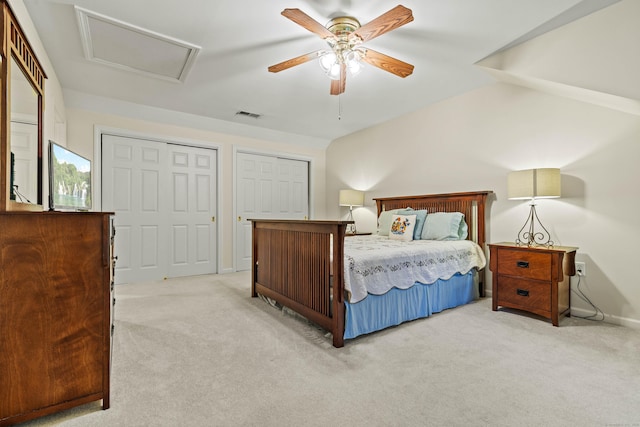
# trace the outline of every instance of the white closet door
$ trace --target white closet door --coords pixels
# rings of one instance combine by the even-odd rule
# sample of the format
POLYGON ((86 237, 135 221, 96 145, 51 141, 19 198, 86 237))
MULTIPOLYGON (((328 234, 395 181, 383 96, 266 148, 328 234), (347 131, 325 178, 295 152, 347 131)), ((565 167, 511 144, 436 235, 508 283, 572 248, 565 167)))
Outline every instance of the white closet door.
POLYGON ((161 279, 167 276, 168 243, 166 197, 162 197, 167 189, 167 144, 112 135, 102 135, 102 210, 115 212, 115 253, 117 257, 115 273, 116 283, 128 283, 161 279))
POLYGON ((183 146, 122 136, 102 135, 102 210, 115 212, 115 225, 116 283, 127 283, 217 272, 217 239, 215 223, 212 221, 216 214, 217 171, 216 150, 183 146))
POLYGON ((170 245, 169 276, 173 277, 213 273, 217 271, 215 214, 216 214, 216 150, 168 144, 170 185, 168 189, 171 199, 169 206, 170 245))
POLYGON ((240 271, 249 269, 251 264, 251 245, 252 241, 251 224, 247 219, 307 219, 309 214, 309 190, 308 186, 309 164, 305 161, 285 159, 272 156, 244 153, 238 153, 236 159, 236 211, 238 215, 236 225, 236 269, 240 271))

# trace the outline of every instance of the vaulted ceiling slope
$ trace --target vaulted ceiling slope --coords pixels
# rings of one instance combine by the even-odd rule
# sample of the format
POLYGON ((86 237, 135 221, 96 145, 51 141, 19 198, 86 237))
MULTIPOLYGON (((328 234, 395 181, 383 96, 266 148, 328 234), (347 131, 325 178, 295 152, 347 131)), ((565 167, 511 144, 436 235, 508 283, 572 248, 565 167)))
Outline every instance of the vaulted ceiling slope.
POLYGON ((267 72, 267 66, 324 47, 322 39, 279 14, 286 8, 298 8, 323 25, 333 17, 346 15, 356 17, 363 25, 400 3, 387 0, 272 0, 221 1, 199 0, 24 0, 68 99, 88 109, 96 98, 151 107, 234 125, 238 133, 280 132, 329 142, 334 139, 408 113, 439 101, 494 82, 494 78, 474 64, 507 46, 527 39, 608 6, 618 0, 405 0, 401 4, 413 10, 414 21, 368 43, 368 47, 415 65, 414 74, 404 79, 370 66, 348 81, 345 93, 332 97, 328 92, 329 81, 315 60, 276 74, 267 72), (117 67, 108 62, 126 64, 117 67))

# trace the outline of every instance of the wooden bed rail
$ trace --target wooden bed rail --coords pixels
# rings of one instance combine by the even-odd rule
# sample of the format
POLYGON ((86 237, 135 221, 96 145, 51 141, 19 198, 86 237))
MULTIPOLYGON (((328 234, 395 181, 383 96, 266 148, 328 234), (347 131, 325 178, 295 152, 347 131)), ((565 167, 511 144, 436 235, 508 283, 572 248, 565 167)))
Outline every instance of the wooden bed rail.
POLYGON ((251 219, 252 225, 252 297, 256 297, 258 293, 273 299, 283 305, 288 307, 333 333, 333 346, 343 347, 344 315, 344 286, 343 282, 344 248, 344 239, 347 225, 354 221, 341 221, 273 220, 251 219))

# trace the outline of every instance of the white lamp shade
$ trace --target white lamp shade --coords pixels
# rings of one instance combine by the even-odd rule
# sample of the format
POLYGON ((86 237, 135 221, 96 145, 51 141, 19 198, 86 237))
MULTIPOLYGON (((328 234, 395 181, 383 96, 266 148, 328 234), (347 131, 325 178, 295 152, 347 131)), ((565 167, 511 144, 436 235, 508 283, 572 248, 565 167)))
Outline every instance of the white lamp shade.
POLYGON ((364 192, 356 190, 345 189, 347 190, 340 190, 339 195, 339 206, 363 206, 364 202, 364 192))
POLYGON ((508 199, 559 198, 561 194, 561 178, 560 169, 556 168, 541 168, 510 172, 507 177, 508 193, 508 199))

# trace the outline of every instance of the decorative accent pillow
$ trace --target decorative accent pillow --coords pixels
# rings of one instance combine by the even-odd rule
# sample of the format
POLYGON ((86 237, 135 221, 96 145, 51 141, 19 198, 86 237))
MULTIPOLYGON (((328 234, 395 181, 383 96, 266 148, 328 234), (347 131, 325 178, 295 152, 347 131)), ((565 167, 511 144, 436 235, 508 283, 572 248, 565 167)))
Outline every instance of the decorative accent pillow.
POLYGON ((397 214, 392 217, 393 220, 390 226, 389 239, 394 240, 410 241, 413 240, 414 230, 416 222, 416 215, 403 215, 397 214))
POLYGON ((426 218, 424 226, 422 231, 421 238, 427 240, 465 240, 468 234, 468 228, 462 213, 458 212, 438 212, 434 213, 429 213, 426 218))
POLYGON ((414 231, 413 240, 417 240, 421 239, 421 236, 423 229, 426 217, 427 217, 427 210, 415 210, 409 207, 405 209, 398 210, 397 214, 408 215, 416 215, 416 223, 414 231))
POLYGON ((397 213, 398 209, 392 209, 394 210, 385 211, 381 212, 378 221, 378 227, 377 234, 383 236, 388 236, 389 234, 390 226, 393 219, 392 216, 397 213))

